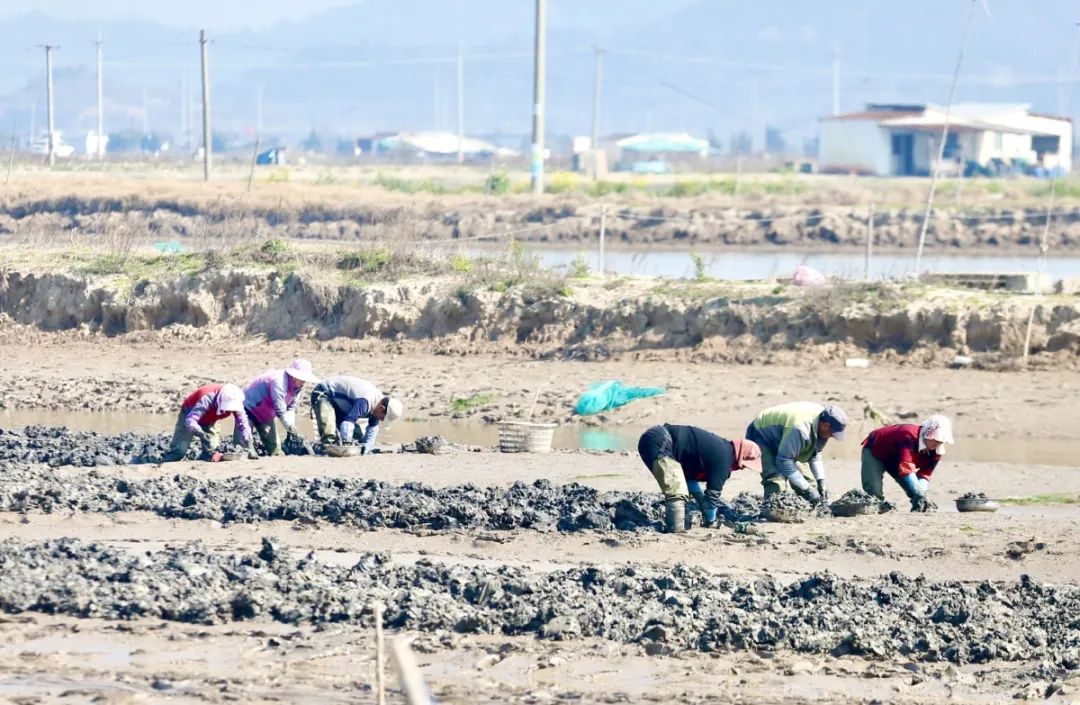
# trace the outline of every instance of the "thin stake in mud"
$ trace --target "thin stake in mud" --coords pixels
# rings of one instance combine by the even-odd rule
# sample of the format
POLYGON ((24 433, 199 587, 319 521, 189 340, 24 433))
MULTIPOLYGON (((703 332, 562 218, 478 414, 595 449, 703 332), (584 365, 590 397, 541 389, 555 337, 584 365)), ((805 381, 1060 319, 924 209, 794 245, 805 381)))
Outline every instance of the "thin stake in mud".
POLYGON ((408 705, 430 705, 434 702, 431 697, 425 684, 409 645, 409 641, 403 637, 395 639, 392 646, 394 659, 400 681, 408 705))
POLYGON ((383 625, 385 606, 382 602, 376 602, 373 606, 375 624, 376 644, 376 676, 375 676, 378 705, 386 705, 384 676, 385 670, 385 655, 383 625))

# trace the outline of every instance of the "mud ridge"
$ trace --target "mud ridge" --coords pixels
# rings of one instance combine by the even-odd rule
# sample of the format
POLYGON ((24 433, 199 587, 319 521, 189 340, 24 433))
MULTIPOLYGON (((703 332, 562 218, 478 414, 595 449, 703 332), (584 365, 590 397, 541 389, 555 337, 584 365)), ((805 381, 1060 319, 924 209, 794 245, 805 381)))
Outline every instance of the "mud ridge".
MULTIPOLYGON (((596 242, 598 207, 595 202, 567 198, 551 204, 481 200, 473 202, 415 201, 406 206, 371 204, 330 205, 306 203, 290 208, 204 204, 184 199, 136 196, 100 198, 74 196, 56 198, 29 198, 7 203, 0 213, 0 234, 94 232, 120 227, 151 233, 158 239, 212 238, 228 241, 240 233, 260 232, 270 237, 344 241, 389 241, 406 231, 420 240, 442 241, 490 236, 493 241, 504 240, 506 231, 522 231, 514 236, 523 241, 571 244, 596 242)), ((671 244, 757 246, 797 246, 810 248, 863 247, 867 223, 866 207, 792 208, 769 206, 737 209, 728 204, 676 203, 642 207, 620 206, 612 210, 606 226, 608 241, 632 246, 671 244)), ((934 249, 1036 249, 1045 219, 1044 207, 982 209, 978 213, 955 217, 948 213, 935 213, 928 226, 927 245, 934 249)), ((874 224, 876 242, 882 248, 911 248, 918 239, 923 217, 922 209, 901 207, 877 211, 874 224)), ((1080 248, 1080 211, 1069 208, 1056 215, 1049 245, 1054 251, 1080 248)))
POLYGON ((38 612, 124 620, 143 617, 205 624, 261 619, 290 623, 372 623, 368 605, 377 598, 387 604, 385 626, 409 630, 539 636, 551 639, 598 637, 624 643, 642 643, 651 654, 683 651, 776 650, 962 663, 1039 660, 1072 669, 1080 667, 1080 636, 1075 619, 1080 610, 1080 587, 1040 585, 1025 577, 1013 584, 936 582, 894 573, 872 581, 843 579, 828 573, 811 575, 784 586, 769 578, 749 582, 681 565, 659 572, 647 567, 600 568, 587 566, 544 573, 516 567, 461 567, 425 561, 403 566, 391 563, 387 554, 365 554, 350 568, 328 566, 308 556, 298 559, 265 538, 259 554, 214 552, 197 543, 138 554, 73 538, 39 543, 0 542, 0 609, 8 613, 38 612))
MULTIPOLYGON (((0 463, 0 512, 106 512, 147 511, 168 518, 245 523, 268 521, 328 522, 370 530, 385 528, 434 531, 466 529, 569 531, 658 529, 662 512, 658 493, 601 491, 574 483, 558 486, 545 479, 503 487, 479 487, 469 484, 437 489, 418 483, 395 485, 380 481, 349 478, 284 479, 270 476, 242 476, 209 481, 174 473, 146 479, 122 478, 96 470, 79 473, 59 473, 50 468, 0 463)), ((758 519, 759 499, 743 492, 721 509, 728 521, 750 521, 758 519)))
POLYGON ((0 311, 14 322, 47 331, 79 329, 109 335, 186 328, 218 334, 259 335, 274 339, 310 338, 324 341, 341 338, 423 342, 444 353, 493 350, 594 360, 621 352, 689 349, 713 359, 760 360, 763 351, 788 351, 830 344, 846 345, 852 352, 913 354, 945 351, 1015 355, 1022 352, 1030 309, 1035 306, 1031 351, 1068 354, 1080 351, 1080 303, 1071 298, 1038 300, 1022 296, 995 298, 964 292, 905 290, 900 284, 840 285, 803 291, 792 287, 726 289, 631 281, 614 290, 595 282, 577 282, 568 290, 519 285, 503 291, 467 286, 452 278, 360 287, 331 285, 305 274, 224 270, 130 282, 71 273, 0 271, 0 311))

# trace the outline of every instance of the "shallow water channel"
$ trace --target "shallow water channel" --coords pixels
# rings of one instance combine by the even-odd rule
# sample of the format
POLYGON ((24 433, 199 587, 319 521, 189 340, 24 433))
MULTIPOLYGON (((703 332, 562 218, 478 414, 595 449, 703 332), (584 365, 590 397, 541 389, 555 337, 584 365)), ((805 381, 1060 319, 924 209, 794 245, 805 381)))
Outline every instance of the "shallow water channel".
MULTIPOLYGON (((1001 462, 1018 464, 1080 467, 1080 439, 1042 439, 960 438, 956 446, 950 449, 948 459, 961 462, 1001 462)), ((26 409, 0 410, 0 428, 19 429, 28 425, 66 426, 72 429, 112 434, 134 431, 143 433, 172 431, 176 422, 175 415, 115 412, 79 412, 26 409)), ((440 435, 452 442, 467 445, 496 446, 499 440, 498 426, 476 421, 400 421, 388 426, 379 436, 379 443, 408 443, 423 435, 440 435)), ((601 426, 567 425, 556 428, 553 444, 554 449, 576 449, 633 451, 644 428, 636 426, 601 426)), ((825 450, 826 457, 856 461, 861 451, 860 442, 870 427, 862 428, 855 424, 844 443, 831 442, 825 450)), ((303 415, 297 420, 301 430, 314 438, 314 425, 310 418, 303 415)), ((225 433, 231 431, 231 422, 225 421, 225 433)))
MULTIPOLYGON (((798 265, 808 265, 827 275, 847 279, 862 279, 865 272, 865 256, 861 253, 800 252, 786 249, 774 252, 705 249, 609 250, 605 254, 605 272, 618 275, 645 275, 672 278, 692 278, 696 274, 691 252, 701 256, 705 276, 725 280, 752 280, 789 277, 798 265)), ((1008 256, 992 255, 980 256, 931 254, 923 256, 922 271, 938 273, 1033 272, 1037 269, 1036 253, 1026 256, 1008 256)), ((568 267, 583 259, 593 273, 599 271, 599 256, 597 247, 574 248, 529 248, 530 253, 536 255, 543 266, 555 269, 568 267)), ((912 275, 915 265, 915 254, 911 253, 875 254, 871 260, 869 274, 871 279, 896 278, 912 275)), ((1056 280, 1066 277, 1080 276, 1080 256, 1048 257, 1042 270, 1056 280)), ((490 251, 477 249, 473 255, 491 255, 490 251)))

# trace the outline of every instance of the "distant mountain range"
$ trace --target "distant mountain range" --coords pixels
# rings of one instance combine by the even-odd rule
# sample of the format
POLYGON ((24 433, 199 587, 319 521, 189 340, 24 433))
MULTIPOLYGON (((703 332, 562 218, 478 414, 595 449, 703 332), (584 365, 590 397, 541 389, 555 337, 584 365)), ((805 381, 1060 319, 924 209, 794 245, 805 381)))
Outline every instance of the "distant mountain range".
MULTIPOLYGON (((683 130, 725 142, 737 131, 751 130, 760 137, 767 123, 776 126, 795 145, 815 132, 817 119, 832 110, 832 52, 838 52, 840 108, 857 109, 865 101, 944 102, 969 7, 967 0, 819 0, 812 2, 782 0, 549 0, 548 127, 553 135, 587 134, 591 125, 594 44, 606 47, 602 131, 683 130)), ((210 48, 215 128, 239 135, 255 130, 261 85, 263 133, 292 141, 315 129, 327 135, 353 136, 383 130, 456 127, 456 54, 463 46, 465 122, 469 134, 527 135, 532 107, 533 3, 529 0, 367 0, 259 31, 213 34, 210 48)), ((34 12, 0 20, 0 43, 7 48, 0 84, 0 134, 14 122, 19 133, 28 135, 33 104, 37 127, 44 127, 44 43, 55 44, 57 126, 70 136, 93 129, 95 117, 94 39, 100 28, 104 43, 108 130, 149 130, 179 137, 185 123, 182 106, 185 84, 193 117, 198 109, 198 17, 186 29, 143 21, 93 23, 34 12)), ((989 17, 978 2, 957 98, 967 101, 1031 102, 1041 111, 1057 112, 1075 103, 1067 80, 1077 52, 1076 3, 1066 0, 988 0, 989 17)))

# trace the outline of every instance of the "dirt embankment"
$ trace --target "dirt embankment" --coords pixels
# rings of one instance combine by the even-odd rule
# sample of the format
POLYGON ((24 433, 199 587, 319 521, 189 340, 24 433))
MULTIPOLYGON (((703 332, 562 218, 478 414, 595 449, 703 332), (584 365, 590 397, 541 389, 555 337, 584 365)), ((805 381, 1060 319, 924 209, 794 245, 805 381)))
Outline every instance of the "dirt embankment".
POLYGON ((514 285, 504 292, 464 284, 453 277, 368 286, 328 285, 315 275, 225 270, 153 280, 10 271, 0 273, 0 312, 19 323, 50 331, 81 328, 110 335, 184 326, 213 333, 259 335, 277 339, 378 339, 398 342, 419 341, 439 353, 520 349, 532 354, 596 360, 617 352, 683 349, 709 359, 754 360, 765 351, 800 350, 828 344, 855 353, 891 353, 936 358, 957 353, 1018 355, 1022 349, 1029 311, 1035 306, 1032 351, 1058 354, 1062 362, 1074 361, 1080 346, 1080 300, 1066 295, 1039 299, 902 285, 835 284, 809 289, 768 285, 658 283, 654 280, 573 280, 564 286, 514 285))
MULTIPOLYGON (((223 200, 126 195, 114 197, 59 196, 47 199, 29 195, 5 200, 0 209, 0 234, 31 238, 63 238, 75 233, 112 233, 123 230, 147 234, 151 240, 233 241, 248 236, 370 242, 431 241, 506 242, 510 236, 521 241, 571 245, 597 239, 600 210, 599 201, 572 196, 535 199, 512 197, 373 197, 345 203, 223 200)), ((801 248, 862 247, 866 240, 868 212, 865 206, 760 204, 749 207, 705 200, 647 199, 613 203, 609 208, 605 227, 610 243, 631 246, 792 246, 801 248)), ((940 210, 928 224, 927 246, 941 250, 986 251, 1028 249, 1034 253, 1045 223, 1045 207, 1006 207, 967 211, 962 215, 940 210)), ((875 240, 879 248, 912 248, 917 242, 924 212, 916 206, 878 208, 874 221, 875 240)), ((1054 251, 1080 250, 1080 210, 1065 207, 1056 213, 1049 244, 1054 251)))

